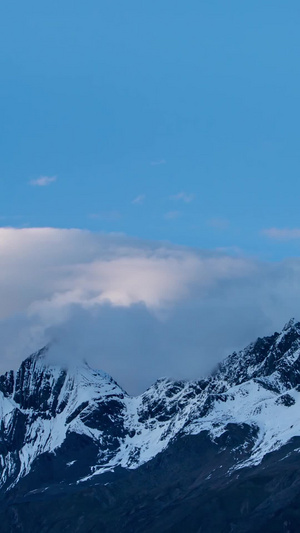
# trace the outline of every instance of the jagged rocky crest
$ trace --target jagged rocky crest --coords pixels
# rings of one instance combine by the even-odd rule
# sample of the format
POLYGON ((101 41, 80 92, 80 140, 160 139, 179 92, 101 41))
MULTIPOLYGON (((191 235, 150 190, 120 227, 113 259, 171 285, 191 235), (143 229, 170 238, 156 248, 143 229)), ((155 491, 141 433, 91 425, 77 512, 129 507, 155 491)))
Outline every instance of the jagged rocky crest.
POLYGON ((212 443, 229 447, 233 458, 230 468, 236 470, 246 466, 259 464, 266 454, 278 449, 300 433, 299 407, 300 403, 300 323, 290 321, 280 333, 257 340, 239 353, 233 353, 218 368, 214 374, 206 379, 188 382, 184 381, 159 380, 143 394, 132 398, 106 373, 92 369, 86 364, 67 369, 47 363, 47 347, 24 360, 17 373, 11 371, 0 377, 0 460, 2 493, 29 479, 34 488, 47 487, 54 483, 74 484, 99 479, 99 475, 117 468, 134 469, 154 458, 171 444, 186 436, 193 436, 206 433, 212 443))

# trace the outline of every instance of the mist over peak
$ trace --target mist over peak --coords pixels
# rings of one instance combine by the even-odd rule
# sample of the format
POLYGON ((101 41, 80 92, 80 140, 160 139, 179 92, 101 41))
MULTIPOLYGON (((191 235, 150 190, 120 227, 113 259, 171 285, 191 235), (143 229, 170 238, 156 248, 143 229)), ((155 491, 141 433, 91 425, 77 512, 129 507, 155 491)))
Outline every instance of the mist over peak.
POLYGON ((50 342, 52 359, 68 365, 80 363, 85 358, 92 367, 104 369, 116 378, 131 393, 141 392, 162 375, 180 379, 196 379, 210 372, 228 353, 241 348, 259 335, 266 335, 281 328, 288 316, 298 316, 300 292, 300 262, 297 258, 275 263, 268 263, 226 252, 202 250, 157 242, 149 242, 118 235, 107 235, 78 230, 64 230, 49 228, 23 229, 5 229, 0 229, 1 245, 0 266, 1 270, 0 287, 3 297, 0 303, 1 362, 1 369, 17 368, 23 358, 50 342))

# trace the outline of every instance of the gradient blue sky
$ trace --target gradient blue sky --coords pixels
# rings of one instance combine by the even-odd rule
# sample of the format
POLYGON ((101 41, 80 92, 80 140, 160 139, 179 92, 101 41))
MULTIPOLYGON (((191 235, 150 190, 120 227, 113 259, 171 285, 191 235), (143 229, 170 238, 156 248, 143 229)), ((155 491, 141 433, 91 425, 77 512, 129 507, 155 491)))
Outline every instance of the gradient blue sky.
POLYGON ((0 222, 2 226, 46 226, 89 229, 93 231, 120 232, 145 239, 163 240, 203 248, 237 247, 247 253, 267 260, 299 255, 299 185, 300 64, 299 1, 258 0, 242 1, 191 0, 176 2, 170 0, 150 1, 55 0, 51 2, 2 0, 0 7, 1 32, 0 85, 1 147, 0 178, 0 222), (268 228, 286 229, 285 233, 262 234, 268 228), (55 178, 43 187, 37 184, 40 177, 55 178))

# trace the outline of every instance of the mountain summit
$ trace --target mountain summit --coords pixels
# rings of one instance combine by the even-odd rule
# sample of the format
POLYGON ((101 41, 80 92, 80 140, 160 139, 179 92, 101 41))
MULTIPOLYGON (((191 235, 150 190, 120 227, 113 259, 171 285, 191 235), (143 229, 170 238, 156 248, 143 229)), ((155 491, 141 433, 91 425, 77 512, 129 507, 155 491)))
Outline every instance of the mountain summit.
POLYGON ((0 377, 0 462, 2 499, 15 492, 19 494, 45 494, 59 491, 68 492, 73 488, 101 485, 126 476, 129 471, 143 472, 146 465, 153 469, 156 462, 168 457, 184 463, 188 454, 198 452, 196 461, 205 462, 205 483, 221 476, 239 476, 240 472, 257 468, 269 457, 297 441, 297 445, 288 450, 294 453, 299 449, 300 423, 299 413, 300 401, 300 324, 290 320, 281 332, 265 338, 259 338, 242 351, 230 355, 208 379, 188 382, 160 379, 139 397, 131 397, 106 373, 92 369, 85 363, 68 369, 49 363, 46 347, 27 358, 16 372, 11 371, 0 377))

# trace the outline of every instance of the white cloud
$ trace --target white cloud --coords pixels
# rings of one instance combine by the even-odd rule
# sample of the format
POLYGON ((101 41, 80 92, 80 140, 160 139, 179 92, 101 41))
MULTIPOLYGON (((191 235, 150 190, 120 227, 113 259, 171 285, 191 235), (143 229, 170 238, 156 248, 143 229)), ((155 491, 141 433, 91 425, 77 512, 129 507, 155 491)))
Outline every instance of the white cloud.
POLYGON ((298 239, 300 239, 300 228, 277 228, 273 227, 273 228, 264 229, 262 232, 263 234, 272 239, 286 241, 298 239))
POLYGON ((69 230, 49 228, 34 228, 24 229, 0 228, 0 291, 8 297, 0 300, 0 319, 16 313, 53 305, 57 307, 72 304, 80 304, 84 306, 107 303, 118 306, 128 306, 141 303, 153 310, 166 307, 183 298, 188 292, 189 285, 196 282, 199 287, 209 285, 214 279, 223 278, 248 268, 248 264, 243 260, 219 255, 215 258, 203 257, 192 250, 144 242, 120 236, 107 236, 80 230, 69 230))
POLYGON ((50 177, 48 176, 42 176, 37 179, 34 179, 29 182, 32 186, 44 187, 49 185, 57 180, 57 177, 55 176, 50 177))
POLYGON ((86 231, 45 228, 22 229, 0 228, 0 305, 1 371, 18 366, 23 357, 50 340, 59 340, 55 347, 61 360, 86 357, 92 365, 107 371, 132 392, 143 389, 159 376, 168 375, 178 378, 196 378, 207 372, 226 354, 245 345, 259 335, 270 334, 292 316, 299 316, 300 282, 300 258, 277 263, 261 263, 230 252, 210 252, 129 238, 121 235, 105 235, 86 231))
POLYGON ((142 195, 139 195, 132 200, 132 204, 139 205, 143 204, 146 197, 146 195, 144 194, 140 194, 142 195))
POLYGON ((170 196, 170 199, 176 201, 182 201, 185 203, 189 203, 193 201, 195 196, 193 193, 187 193, 182 191, 174 195, 170 196))

